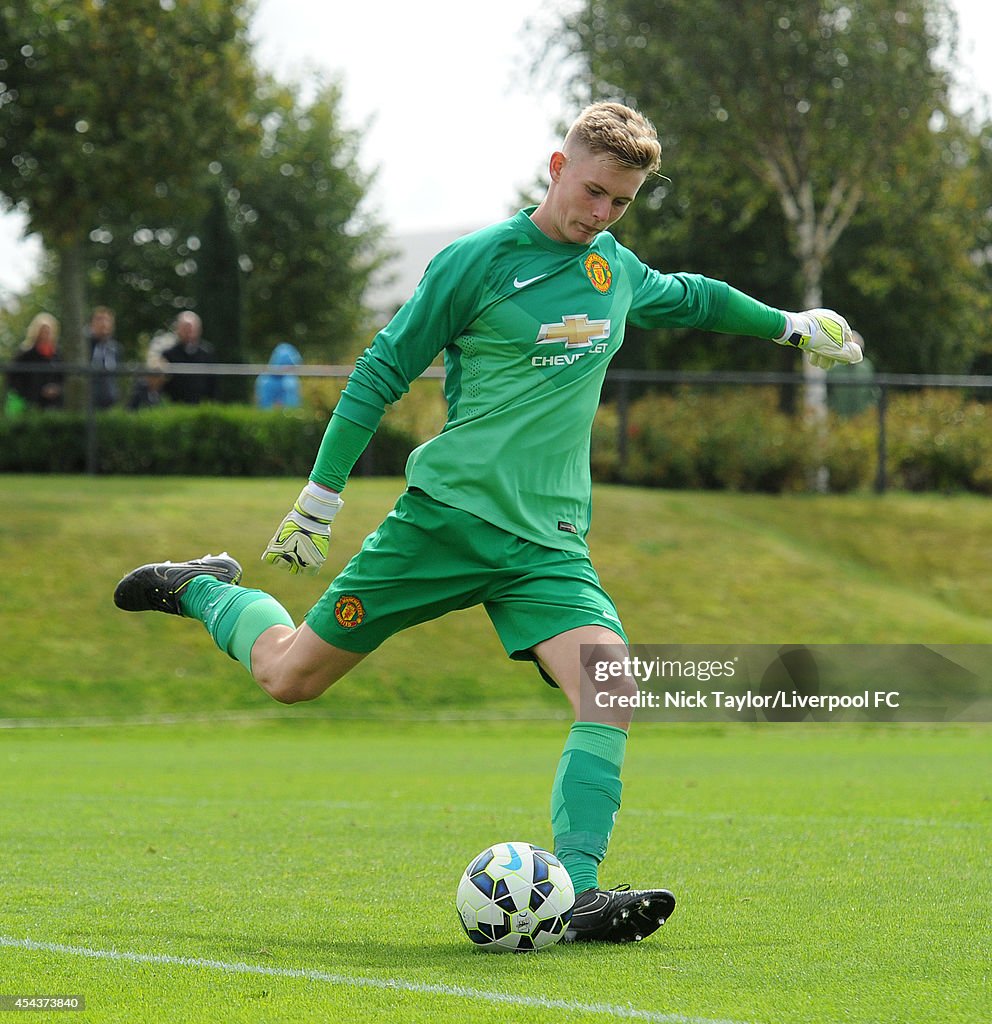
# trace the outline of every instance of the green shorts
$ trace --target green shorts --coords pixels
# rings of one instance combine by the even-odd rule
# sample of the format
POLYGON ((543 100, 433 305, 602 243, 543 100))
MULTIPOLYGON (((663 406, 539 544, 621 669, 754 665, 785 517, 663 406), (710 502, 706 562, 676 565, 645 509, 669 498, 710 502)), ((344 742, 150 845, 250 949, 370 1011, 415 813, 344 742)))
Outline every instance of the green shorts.
POLYGON ((569 629, 587 625, 604 625, 626 639, 613 601, 603 589, 587 554, 558 551, 512 535, 467 512, 439 503, 417 488, 406 491, 378 529, 370 535, 306 617, 307 624, 327 643, 355 653, 369 653, 398 631, 457 610, 483 604, 508 655, 519 660, 533 660, 532 647, 569 629))

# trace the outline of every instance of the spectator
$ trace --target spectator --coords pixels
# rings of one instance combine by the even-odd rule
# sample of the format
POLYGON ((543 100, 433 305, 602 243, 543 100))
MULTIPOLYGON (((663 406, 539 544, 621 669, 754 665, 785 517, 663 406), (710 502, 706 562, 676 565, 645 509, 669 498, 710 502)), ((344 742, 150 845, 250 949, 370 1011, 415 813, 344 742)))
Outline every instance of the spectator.
POLYGON ((114 336, 115 322, 114 313, 108 307, 98 306, 92 311, 88 336, 91 365, 98 372, 92 377, 93 400, 96 408, 103 409, 111 407, 118 401, 119 393, 118 379, 114 374, 120 358, 120 345, 114 336))
POLYGON ((13 362, 27 368, 11 370, 8 374, 8 409, 21 404, 47 410, 62 408, 64 400, 64 375, 61 370, 52 369, 48 372, 37 371, 32 368, 41 365, 53 365, 61 362, 58 346, 59 322, 48 313, 40 313, 30 322, 25 340, 13 362))
MULTIPOLYGON (((177 317, 175 331, 177 339, 176 344, 163 353, 164 359, 170 364, 208 364, 214 362, 213 349, 202 337, 202 324, 198 315, 190 311, 184 311, 177 317)), ((215 400, 217 392, 217 379, 211 374, 175 374, 170 377, 165 386, 165 393, 173 401, 189 404, 215 400)))
MULTIPOLYGON (((301 392, 299 379, 296 375, 284 374, 262 374, 257 378, 255 391, 257 403, 260 409, 283 408, 295 408, 301 404, 301 392)), ((268 366, 299 366, 302 362, 302 356, 292 343, 280 343, 273 349, 268 366)))
POLYGON ((162 352, 176 344, 174 335, 169 333, 156 335, 149 344, 145 362, 146 372, 135 381, 127 406, 132 411, 157 407, 163 403, 163 394, 167 379, 167 363, 162 352))

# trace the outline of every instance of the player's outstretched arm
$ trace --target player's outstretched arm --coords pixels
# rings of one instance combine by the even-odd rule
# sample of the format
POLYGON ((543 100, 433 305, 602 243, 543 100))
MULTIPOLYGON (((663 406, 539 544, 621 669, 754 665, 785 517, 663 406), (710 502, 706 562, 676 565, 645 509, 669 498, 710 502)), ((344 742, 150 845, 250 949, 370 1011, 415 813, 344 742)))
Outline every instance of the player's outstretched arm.
POLYGON ((344 502, 338 493, 310 481, 300 494, 292 509, 285 517, 263 553, 262 560, 285 569, 294 574, 317 575, 328 554, 331 523, 344 502))
POLYGON ((818 308, 798 313, 785 313, 786 325, 784 333, 773 339, 779 344, 797 347, 808 353, 810 363, 827 370, 839 364, 853 364, 862 361, 863 352, 845 318, 830 309, 818 308))

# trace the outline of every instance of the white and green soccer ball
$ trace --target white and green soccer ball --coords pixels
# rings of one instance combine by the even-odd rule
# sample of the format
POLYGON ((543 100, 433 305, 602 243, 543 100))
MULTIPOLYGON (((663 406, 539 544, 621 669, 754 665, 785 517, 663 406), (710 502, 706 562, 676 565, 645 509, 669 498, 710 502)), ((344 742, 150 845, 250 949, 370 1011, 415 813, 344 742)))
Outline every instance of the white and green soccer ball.
POLYGON ((571 918, 575 897, 573 884, 564 866, 554 855, 531 844, 522 842, 504 842, 489 847, 472 860, 463 874, 457 889, 456 906, 463 927, 470 940, 482 949, 520 951, 536 950, 553 944, 561 939, 571 918))

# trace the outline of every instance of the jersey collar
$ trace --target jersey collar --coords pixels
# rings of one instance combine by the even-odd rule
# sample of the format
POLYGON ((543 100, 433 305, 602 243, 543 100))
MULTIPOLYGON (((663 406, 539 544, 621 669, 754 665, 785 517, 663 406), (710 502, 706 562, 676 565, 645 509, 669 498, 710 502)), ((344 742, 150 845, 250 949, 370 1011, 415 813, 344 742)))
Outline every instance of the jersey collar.
POLYGON ((531 216, 538 206, 534 205, 520 210, 513 220, 535 244, 548 251, 553 253, 569 255, 577 255, 591 249, 602 236, 603 232, 596 236, 587 244, 560 242, 550 238, 531 220, 531 216))

